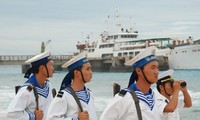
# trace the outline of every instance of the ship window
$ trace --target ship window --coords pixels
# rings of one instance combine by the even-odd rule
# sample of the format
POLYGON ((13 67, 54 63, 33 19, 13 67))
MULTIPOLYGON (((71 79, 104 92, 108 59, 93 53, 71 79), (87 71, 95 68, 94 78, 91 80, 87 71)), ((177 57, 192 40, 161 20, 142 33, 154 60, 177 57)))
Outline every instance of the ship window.
POLYGON ((105 45, 100 45, 99 48, 105 48, 105 45))
POLYGON ((102 57, 113 57, 113 54, 103 54, 102 57))
POLYGON ((113 39, 114 36, 108 36, 108 39, 113 39))
POLYGON ((137 35, 121 35, 121 38, 137 38, 137 35))
POLYGON ((125 52, 124 51, 123 56, 127 56, 127 52, 125 52))
POLYGON ((89 52, 94 52, 94 49, 89 49, 89 52))
POLYGON ((127 35, 121 35, 121 38, 127 38, 127 35))
POLYGON ((118 53, 118 56, 121 57, 122 55, 122 53, 118 53))
POLYGON ((119 37, 116 35, 115 34, 114 39, 117 39, 119 37))
POLYGON ((133 52, 129 52, 129 55, 132 56, 133 54, 133 52))
POLYGON ((108 44, 110 45, 101 45, 99 46, 100 50, 102 48, 109 48, 115 46, 112 44, 108 44))
POLYGON ((132 35, 128 35, 128 38, 132 38, 132 35))
POLYGON ((115 45, 111 44, 110 43, 109 47, 113 47, 115 45))
POLYGON ((137 38, 137 35, 133 35, 133 38, 137 38))
POLYGON ((135 56, 139 54, 141 52, 137 51, 135 52, 135 56))

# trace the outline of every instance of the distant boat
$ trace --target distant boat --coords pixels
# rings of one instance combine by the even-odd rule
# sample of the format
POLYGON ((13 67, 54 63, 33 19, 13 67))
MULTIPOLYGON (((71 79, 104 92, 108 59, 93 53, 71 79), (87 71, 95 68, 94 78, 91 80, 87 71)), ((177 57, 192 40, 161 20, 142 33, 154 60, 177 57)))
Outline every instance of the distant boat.
MULTIPOLYGON (((148 47, 152 46, 156 46, 159 50, 159 54, 157 54, 158 62, 159 60, 160 68, 161 70, 165 70, 169 68, 167 54, 170 51, 169 46, 172 40, 171 38, 155 38, 143 39, 139 39, 138 36, 139 32, 131 30, 126 30, 125 33, 122 29, 120 32, 117 32, 113 34, 109 34, 109 32, 104 32, 101 34, 99 40, 98 38, 96 42, 90 42, 92 43, 87 42, 83 43, 78 42, 77 46, 76 44, 78 50, 82 51, 84 50, 88 51, 87 57, 90 59, 109 59, 106 62, 111 64, 114 68, 116 68, 120 66, 124 66, 124 63, 134 57, 142 51, 148 47)), ((92 40, 87 40, 90 41, 92 40)))
POLYGON ((168 55, 169 67, 169 68, 174 69, 200 69, 200 61, 199 63, 200 57, 200 44, 189 44, 187 45, 174 47, 174 49, 171 49, 168 55))
POLYGON ((106 24, 112 26, 106 28, 113 28, 112 30, 106 30, 102 32, 97 40, 92 40, 91 41, 90 36, 85 37, 88 39, 81 41, 85 41, 82 44, 79 40, 76 46, 79 51, 83 51, 84 50, 88 51, 88 55, 87 53, 88 58, 111 58, 111 57, 120 59, 121 58, 132 59, 130 58, 134 57, 142 51, 147 47, 151 46, 155 46, 159 48, 167 48, 167 46, 170 42, 172 38, 153 38, 143 39, 138 37, 139 33, 135 28, 135 24, 134 26, 131 25, 132 21, 131 20, 127 28, 125 25, 122 25, 119 19, 120 19, 120 15, 118 12, 117 6, 115 4, 114 14, 108 16, 108 20, 105 21, 110 21, 111 19, 115 19, 112 21, 116 21, 114 28, 112 24, 106 24))
POLYGON ((100 33, 100 37, 97 41, 93 41, 92 43, 87 42, 83 43, 78 42, 76 46, 78 50, 82 51, 83 50, 89 51, 88 52, 88 58, 100 58, 113 57, 124 58, 128 57, 131 58, 135 56, 145 49, 147 47, 151 46, 155 46, 160 49, 167 48, 170 43, 171 39, 172 38, 159 38, 139 39, 138 36, 138 31, 134 31, 131 29, 127 29, 124 31, 122 27, 121 30, 121 31, 113 34, 109 34, 109 32, 105 31, 101 34, 100 33))
POLYGON ((155 46, 161 51, 163 51, 158 54, 158 56, 168 57, 168 62, 169 68, 174 69, 200 69, 200 62, 199 64, 200 56, 200 44, 194 44, 192 40, 188 41, 188 40, 183 41, 183 40, 171 38, 156 38, 142 39, 138 39, 138 33, 137 31, 133 31, 125 32, 121 31, 120 33, 113 34, 111 35, 107 32, 103 32, 100 39, 99 40, 95 42, 82 44, 78 43, 76 48, 80 50, 80 51, 84 50, 88 51, 88 58, 107 58, 111 57, 121 59, 125 59, 127 60, 132 58, 142 51, 147 47, 151 46, 155 46))
MULTIPOLYGON (((187 39, 169 38, 171 37, 159 38, 152 38, 142 39, 138 37, 140 33, 136 30, 134 30, 131 26, 127 28, 122 27, 120 22, 119 21, 116 25, 116 30, 118 30, 113 33, 114 32, 105 31, 100 34, 99 39, 95 40, 91 40, 89 35, 87 38, 84 43, 78 42, 76 46, 79 51, 83 51, 84 50, 88 51, 88 55, 87 53, 88 58, 92 58, 96 59, 101 58, 107 58, 122 60, 118 62, 115 62, 121 65, 128 60, 134 57, 142 51, 147 47, 152 46, 156 46, 159 50, 159 54, 156 56, 160 57, 163 64, 169 64, 169 68, 176 69, 200 69, 200 63, 197 61, 200 60, 200 44, 196 45, 193 45, 193 41, 191 36, 187 39), (165 60, 167 56, 168 60, 165 60)), ((117 13, 115 14, 116 18, 119 18, 119 14, 117 13)))

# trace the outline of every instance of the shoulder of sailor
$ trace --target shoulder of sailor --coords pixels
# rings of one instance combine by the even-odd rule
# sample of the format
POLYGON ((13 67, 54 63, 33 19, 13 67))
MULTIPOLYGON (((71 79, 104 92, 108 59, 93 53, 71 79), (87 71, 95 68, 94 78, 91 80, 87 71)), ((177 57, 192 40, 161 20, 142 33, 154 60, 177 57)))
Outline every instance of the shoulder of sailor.
POLYGON ((65 90, 61 90, 57 93, 56 97, 61 98, 63 97, 64 91, 65 90))
MULTIPOLYGON (((112 100, 114 104, 120 104, 124 106, 127 106, 132 105, 132 103, 134 103, 133 100, 132 96, 129 90, 127 89, 123 89, 118 93, 116 94, 112 100), (126 105, 123 104, 126 103, 126 105)), ((136 104, 133 104, 133 106, 134 105, 136 104)))
POLYGON ((128 97, 129 99, 129 96, 132 100, 131 95, 131 91, 126 88, 121 90, 120 91, 117 95, 123 98, 127 98, 128 97))
POLYGON ((65 89, 58 91, 58 94, 57 92, 56 97, 61 98, 63 98, 63 96, 67 96, 71 95, 71 92, 69 90, 65 89))
MULTIPOLYGON (((61 90, 57 93, 56 97, 61 98, 64 96, 68 96, 69 94, 71 97, 71 93, 68 89, 64 88, 66 89, 61 90)), ((92 94, 91 90, 88 88, 86 88, 87 91, 91 94, 92 94)))
POLYGON ((25 83, 19 87, 19 90, 24 89, 25 89, 30 92, 33 90, 33 84, 29 83, 25 83))
POLYGON ((159 93, 157 89, 155 89, 157 88, 153 89, 155 100, 159 102, 166 102, 167 98, 163 96, 163 95, 159 93))
POLYGON ((25 96, 23 95, 28 96, 34 96, 33 93, 33 87, 29 84, 26 83, 22 85, 18 88, 17 93, 17 95, 21 96, 25 96))

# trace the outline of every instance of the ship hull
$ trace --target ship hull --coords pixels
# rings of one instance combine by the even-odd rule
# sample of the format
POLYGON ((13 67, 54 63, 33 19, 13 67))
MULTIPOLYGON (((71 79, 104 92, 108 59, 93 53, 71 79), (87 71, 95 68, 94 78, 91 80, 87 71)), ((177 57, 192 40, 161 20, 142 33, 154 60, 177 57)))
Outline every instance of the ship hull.
POLYGON ((200 44, 196 44, 198 45, 191 45, 176 47, 170 51, 170 52, 168 56, 169 64, 169 68, 174 69, 200 69, 200 61, 199 63, 200 57, 200 44))

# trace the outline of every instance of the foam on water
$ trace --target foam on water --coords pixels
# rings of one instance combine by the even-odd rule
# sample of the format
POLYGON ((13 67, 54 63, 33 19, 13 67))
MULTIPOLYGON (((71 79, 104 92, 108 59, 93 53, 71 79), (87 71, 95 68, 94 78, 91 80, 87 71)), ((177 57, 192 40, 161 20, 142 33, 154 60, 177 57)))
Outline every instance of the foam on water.
POLYGON ((7 89, 10 87, 1 87, 0 90, 0 97, 1 95, 0 100, 0 120, 7 120, 6 115, 6 110, 7 108, 14 96, 14 92, 13 94, 14 91, 10 89, 7 89), (5 89, 2 89, 3 88, 5 89))
POLYGON ((194 92, 196 93, 192 93, 190 94, 192 99, 193 106, 199 106, 200 108, 200 92, 194 92))

